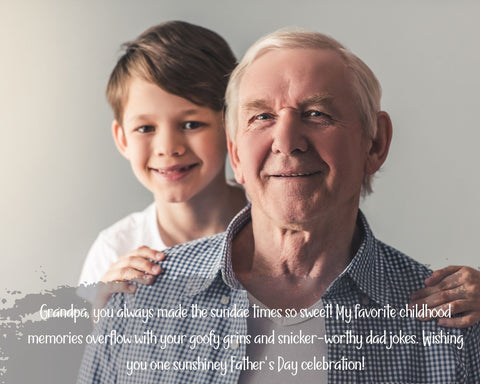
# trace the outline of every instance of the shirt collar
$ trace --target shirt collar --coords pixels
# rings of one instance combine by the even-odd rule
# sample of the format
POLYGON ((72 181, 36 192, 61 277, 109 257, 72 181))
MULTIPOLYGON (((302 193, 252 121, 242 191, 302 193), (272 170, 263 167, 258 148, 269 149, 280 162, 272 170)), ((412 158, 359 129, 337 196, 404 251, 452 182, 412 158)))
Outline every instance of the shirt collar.
POLYGON ((250 203, 241 210, 231 222, 226 231, 226 239, 224 248, 222 254, 222 263, 221 268, 223 281, 233 289, 244 289, 237 279, 233 271, 232 260, 232 248, 233 240, 235 237, 247 223, 251 221, 251 205, 250 203))
POLYGON ((217 279, 222 279, 225 284, 233 289, 244 289, 236 278, 233 270, 231 257, 233 240, 243 227, 251 220, 250 211, 250 204, 249 204, 239 212, 230 223, 226 231, 220 234, 210 237, 215 240, 208 249, 203 252, 199 261, 202 265, 202 273, 197 274, 199 278, 192 278, 187 282, 184 292, 187 295, 195 295, 208 288, 217 279))
MULTIPOLYGON (((365 295, 379 304, 384 305, 392 301, 386 262, 378 249, 379 245, 373 234, 363 213, 359 209, 357 219, 357 224, 362 235, 361 245, 349 265, 331 284, 323 296, 327 298, 342 294, 348 294, 352 286, 347 282, 352 281, 357 288, 365 295)), ((204 260, 208 278, 199 280, 193 279, 189 282, 186 288, 186 294, 196 294, 210 286, 216 278, 221 278, 226 285, 233 289, 243 289, 233 271, 231 254, 233 239, 247 223, 251 221, 251 203, 241 210, 231 222, 226 231, 220 235, 216 246, 202 257, 210 260, 204 260)))
POLYGON ((389 276, 385 258, 379 250, 379 242, 374 236, 368 223, 363 213, 359 209, 357 217, 357 223, 362 235, 362 239, 361 244, 351 262, 347 267, 331 284, 324 295, 325 298, 343 293, 353 288, 348 284, 348 280, 352 281, 355 287, 370 299, 381 305, 385 305, 392 302, 391 288, 389 282, 389 276))

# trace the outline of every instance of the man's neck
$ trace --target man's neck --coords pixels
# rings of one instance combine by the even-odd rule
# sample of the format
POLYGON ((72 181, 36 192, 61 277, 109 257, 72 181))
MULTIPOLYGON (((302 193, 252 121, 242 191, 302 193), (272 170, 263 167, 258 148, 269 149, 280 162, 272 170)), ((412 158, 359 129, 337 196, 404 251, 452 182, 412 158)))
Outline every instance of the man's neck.
POLYGON ((306 229, 277 225, 257 211, 252 210, 252 222, 243 229, 234 241, 232 261, 235 274, 244 287, 254 296, 268 306, 275 307, 307 307, 319 300, 330 284, 346 267, 360 245, 361 235, 356 223, 357 209, 320 220, 306 229))

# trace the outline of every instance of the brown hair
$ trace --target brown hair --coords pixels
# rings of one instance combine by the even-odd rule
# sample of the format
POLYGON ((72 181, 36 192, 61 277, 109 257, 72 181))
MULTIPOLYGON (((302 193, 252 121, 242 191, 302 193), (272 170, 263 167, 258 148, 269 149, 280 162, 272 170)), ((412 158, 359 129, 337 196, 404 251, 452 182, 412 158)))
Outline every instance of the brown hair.
POLYGON ((214 32, 205 28, 182 21, 169 21, 150 28, 143 33, 136 39, 123 45, 124 53, 119 59, 110 76, 106 92, 107 99, 113 110, 115 119, 121 124, 123 112, 128 96, 128 86, 132 77, 137 77, 157 85, 168 92, 184 98, 198 105, 206 106, 216 111, 222 110, 224 106, 224 97, 229 76, 236 64, 236 59, 229 46, 223 38, 214 32))

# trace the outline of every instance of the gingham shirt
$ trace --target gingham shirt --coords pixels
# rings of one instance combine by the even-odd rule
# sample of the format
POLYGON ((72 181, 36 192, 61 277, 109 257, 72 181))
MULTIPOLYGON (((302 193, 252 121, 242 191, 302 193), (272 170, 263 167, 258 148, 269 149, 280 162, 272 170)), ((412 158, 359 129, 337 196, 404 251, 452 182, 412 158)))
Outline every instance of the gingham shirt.
MULTIPOLYGON (((247 334, 246 318, 242 317, 220 317, 192 318, 190 310, 192 303, 207 309, 216 308, 245 309, 249 307, 247 293, 236 279, 231 266, 232 239, 250 219, 250 210, 247 206, 232 222, 226 232, 167 249, 167 259, 163 263, 165 271, 152 286, 141 285, 135 295, 115 295, 106 309, 124 310, 186 307, 189 313, 188 317, 160 318, 154 317, 145 322, 140 318, 105 317, 94 330, 95 335, 112 335, 112 331, 126 335, 141 335, 149 331, 156 335, 188 335, 184 344, 170 344, 165 349, 161 342, 145 344, 131 343, 106 343, 87 346, 77 383, 163 383, 236 383, 240 372, 230 363, 241 361, 245 356, 246 345, 234 343, 228 350, 221 346, 217 349, 205 344, 192 349, 187 344, 190 335, 234 335, 247 334), (173 369, 173 362, 205 363, 192 370, 173 369), (166 361, 171 362, 170 369, 159 370, 160 364, 166 361), (137 370, 129 375, 132 361, 136 361, 137 370)), ((365 369, 349 370, 332 369, 328 371, 328 383, 480 383, 480 330, 478 325, 464 330, 440 328, 434 321, 424 322, 410 318, 356 318, 349 323, 330 317, 325 317, 326 335, 345 334, 348 329, 355 334, 364 334, 364 340, 371 331, 376 335, 387 333, 417 335, 417 344, 398 344, 389 349, 383 344, 364 344, 360 350, 353 344, 328 344, 328 361, 339 361, 343 358, 354 361, 365 359, 365 369), (451 335, 465 337, 462 350, 454 344, 437 344, 425 348, 422 342, 422 331, 439 333, 441 329, 451 335)), ((363 234, 361 246, 345 271, 332 283, 323 296, 323 304, 341 305, 352 308, 361 302, 362 308, 381 308, 388 304, 396 308, 404 308, 412 292, 422 287, 424 279, 431 273, 427 268, 374 238, 363 214, 359 212, 357 223, 363 234)))

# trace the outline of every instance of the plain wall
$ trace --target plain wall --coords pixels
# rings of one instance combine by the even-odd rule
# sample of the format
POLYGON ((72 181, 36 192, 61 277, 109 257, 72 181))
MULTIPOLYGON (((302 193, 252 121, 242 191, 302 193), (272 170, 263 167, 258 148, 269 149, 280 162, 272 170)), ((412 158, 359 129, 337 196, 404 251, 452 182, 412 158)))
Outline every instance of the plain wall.
POLYGON ((377 237, 434 268, 453 264, 480 265, 476 243, 480 208, 478 167, 480 134, 478 114, 480 110, 480 51, 478 43, 480 35, 480 3, 473 1, 337 1, 212 1, 43 0, 1 1, 0 52, 0 154, 1 158, 0 221, 1 243, 0 298, 9 291, 36 292, 58 286, 76 284, 85 255, 99 231, 131 212, 142 209, 153 199, 135 179, 126 161, 116 152, 110 132, 111 112, 104 98, 105 85, 118 56, 121 43, 133 39, 149 26, 171 19, 185 20, 213 29, 225 37, 239 58, 258 37, 278 28, 295 25, 330 34, 359 55, 376 73, 383 87, 383 108, 391 114, 394 127, 394 136, 389 158, 374 184, 375 193, 361 204, 377 237))

